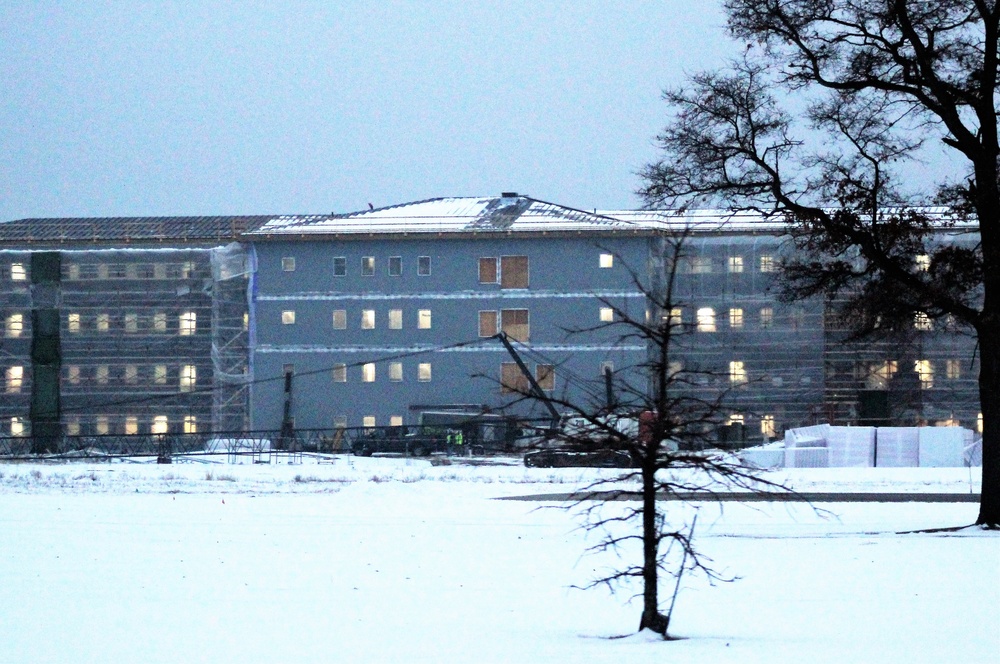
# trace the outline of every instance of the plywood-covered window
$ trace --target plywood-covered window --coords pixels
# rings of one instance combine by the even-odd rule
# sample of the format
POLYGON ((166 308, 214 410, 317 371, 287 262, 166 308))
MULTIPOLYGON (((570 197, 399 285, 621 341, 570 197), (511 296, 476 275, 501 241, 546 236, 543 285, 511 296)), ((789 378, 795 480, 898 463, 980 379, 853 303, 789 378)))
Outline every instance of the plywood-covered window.
POLYGON ((491 337, 498 333, 498 311, 478 311, 478 328, 480 337, 491 337))
POLYGON ((497 283, 499 278, 498 261, 496 257, 480 257, 478 271, 479 279, 479 283, 486 284, 493 284, 497 283))
POLYGON ((555 386, 555 369, 554 365, 548 364, 536 364, 535 379, 541 389, 548 391, 554 390, 555 386))
POLYGON ((530 333, 529 314, 527 309, 505 309, 501 311, 501 330, 507 334, 511 339, 525 343, 530 340, 530 333))
POLYGON ((501 392, 507 394, 513 393, 524 394, 528 393, 530 386, 529 382, 516 363, 512 362, 501 363, 501 392))
POLYGON ((525 289, 529 287, 529 264, 527 256, 503 256, 500 260, 500 284, 502 289, 525 289))

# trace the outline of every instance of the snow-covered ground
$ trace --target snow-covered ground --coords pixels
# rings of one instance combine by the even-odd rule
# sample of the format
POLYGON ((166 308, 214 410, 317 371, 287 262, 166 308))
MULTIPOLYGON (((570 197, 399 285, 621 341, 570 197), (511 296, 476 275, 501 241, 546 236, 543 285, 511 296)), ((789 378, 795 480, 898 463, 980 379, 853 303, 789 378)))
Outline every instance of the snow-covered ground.
MULTIPOLYGON (((969 523, 976 518, 976 503, 825 504, 826 515, 799 504, 665 505, 679 519, 699 509, 698 547, 738 581, 711 586, 701 577, 686 576, 670 631, 683 639, 666 643, 633 635, 641 607, 601 590, 574 590, 615 559, 581 554, 589 541, 576 514, 540 503, 495 498, 568 491, 610 471, 432 464, 422 460, 339 458, 328 464, 230 465, 198 462, 173 464, 0 464, 0 662, 610 662, 904 662, 908 663, 996 662, 1000 648, 995 609, 1000 605, 1000 549, 997 534, 974 530, 943 534, 897 534, 908 530, 969 523)), ((797 469, 770 476, 803 491, 979 492, 979 469, 902 469, 797 469)))

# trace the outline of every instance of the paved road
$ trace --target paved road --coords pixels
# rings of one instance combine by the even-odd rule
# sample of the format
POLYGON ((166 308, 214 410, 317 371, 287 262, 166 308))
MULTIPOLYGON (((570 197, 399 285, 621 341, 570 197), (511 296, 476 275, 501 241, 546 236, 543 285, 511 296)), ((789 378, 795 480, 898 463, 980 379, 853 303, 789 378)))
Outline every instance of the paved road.
MULTIPOLYGON (((784 493, 726 493, 684 492, 686 493, 662 494, 657 496, 657 500, 667 501, 674 500, 693 502, 778 502, 785 501, 819 503, 841 502, 884 503, 916 502, 925 503, 979 503, 980 493, 896 493, 824 492, 784 493)), ((498 499, 543 502, 556 502, 580 500, 612 500, 637 501, 641 498, 639 492, 622 492, 602 491, 596 492, 536 494, 522 496, 504 497, 498 499)))

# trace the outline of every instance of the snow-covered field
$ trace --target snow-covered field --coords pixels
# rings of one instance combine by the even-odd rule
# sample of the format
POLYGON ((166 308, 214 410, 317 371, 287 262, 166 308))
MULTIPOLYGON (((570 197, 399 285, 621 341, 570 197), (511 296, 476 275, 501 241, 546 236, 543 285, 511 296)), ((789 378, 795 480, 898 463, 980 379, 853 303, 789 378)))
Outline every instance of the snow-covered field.
MULTIPOLYGON (((495 498, 570 491, 606 471, 528 469, 518 466, 433 466, 424 460, 341 458, 332 463, 292 465, 156 464, 0 464, 0 662, 415 662, 768 662, 997 662, 1000 646, 995 614, 1000 602, 1000 537, 975 529, 947 534, 897 534, 901 531, 969 523, 976 518, 976 503, 826 504, 822 515, 800 504, 665 505, 679 517, 699 508, 698 546, 737 581, 710 587, 701 577, 686 577, 670 629, 679 641, 664 642, 633 635, 641 607, 601 590, 574 590, 614 559, 581 555, 588 541, 575 514, 540 503, 495 498)), ((956 469, 800 469, 774 476, 802 491, 978 492, 978 470, 956 469)))

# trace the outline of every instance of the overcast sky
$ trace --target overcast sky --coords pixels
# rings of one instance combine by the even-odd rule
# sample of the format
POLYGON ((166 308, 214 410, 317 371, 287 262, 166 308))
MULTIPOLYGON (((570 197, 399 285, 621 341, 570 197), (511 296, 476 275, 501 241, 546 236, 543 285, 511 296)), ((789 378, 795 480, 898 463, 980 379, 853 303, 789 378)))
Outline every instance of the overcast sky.
POLYGON ((555 2, 286 0, 279 2, 177 2, 4 0, 0 5, 0 220, 30 217, 306 213, 343 212, 440 196, 491 195, 510 190, 581 209, 638 207, 636 171, 657 154, 651 141, 666 119, 661 89, 682 80, 684 72, 718 65, 733 48, 727 38, 718 2, 572 0, 555 2))

